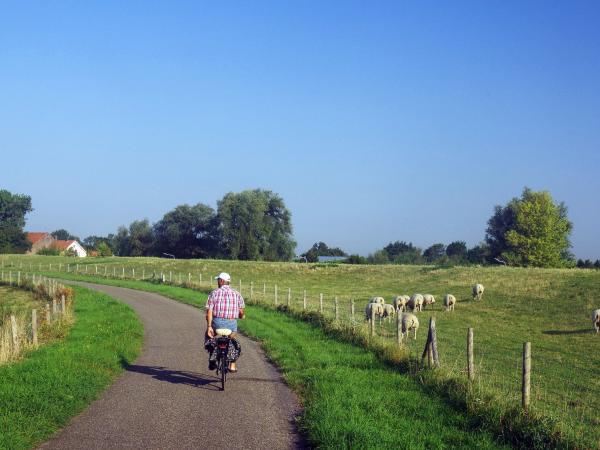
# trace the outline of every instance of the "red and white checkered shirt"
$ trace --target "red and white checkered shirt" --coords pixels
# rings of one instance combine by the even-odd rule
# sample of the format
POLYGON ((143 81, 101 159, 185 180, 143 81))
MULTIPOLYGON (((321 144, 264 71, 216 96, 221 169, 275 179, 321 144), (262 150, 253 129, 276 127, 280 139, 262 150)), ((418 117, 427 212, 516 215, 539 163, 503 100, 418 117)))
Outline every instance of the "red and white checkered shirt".
POLYGON ((229 319, 239 319, 239 310, 245 308, 244 300, 240 293, 227 285, 224 285, 219 288, 212 291, 208 298, 206 305, 206 310, 212 310, 213 314, 213 317, 229 319))

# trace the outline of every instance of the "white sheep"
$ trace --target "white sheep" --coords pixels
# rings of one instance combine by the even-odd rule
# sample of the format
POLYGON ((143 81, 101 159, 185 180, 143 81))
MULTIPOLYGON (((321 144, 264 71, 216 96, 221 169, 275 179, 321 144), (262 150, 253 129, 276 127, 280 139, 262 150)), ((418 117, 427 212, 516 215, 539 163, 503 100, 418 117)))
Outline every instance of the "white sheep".
POLYGON ((365 309, 365 312, 366 320, 369 321, 371 320, 371 316, 373 313, 375 317, 377 317, 382 318, 384 310, 382 305, 378 303, 368 303, 365 309))
POLYGON ((384 304, 383 307, 383 313, 382 317, 388 319, 388 322, 391 321, 391 317, 395 317, 396 309, 393 305, 389 304, 384 304))
POLYGON ((433 295, 429 294, 424 294, 423 297, 423 307, 425 307, 430 304, 433 310, 433 305, 435 302, 435 298, 433 295))
POLYGON ((454 295, 450 294, 446 294, 444 297, 443 303, 446 308, 446 311, 454 311, 454 308, 456 303, 456 299, 454 295))
POLYGON ((413 311, 422 311, 424 298, 422 294, 413 294, 409 300, 407 304, 408 308, 409 308, 413 311))
POLYGON ((382 305, 385 304, 385 301, 383 297, 373 297, 370 299, 370 303, 377 303, 382 305))
POLYGON ((473 285, 472 290, 473 300, 482 300, 482 298, 484 290, 484 286, 481 284, 477 284, 473 285))
POLYGON ((401 334, 401 341, 404 336, 408 339, 408 334, 410 330, 414 330, 414 339, 416 339, 417 329, 418 331, 419 323, 418 318, 414 314, 408 313, 403 313, 401 320, 401 334))
POLYGON ((597 309, 592 312, 592 322, 594 325, 596 333, 599 333, 600 331, 600 309, 597 309))
POLYGON ((399 311, 404 311, 406 310, 406 306, 408 302, 410 299, 410 297, 406 295, 399 295, 394 298, 393 303, 394 307, 399 311))

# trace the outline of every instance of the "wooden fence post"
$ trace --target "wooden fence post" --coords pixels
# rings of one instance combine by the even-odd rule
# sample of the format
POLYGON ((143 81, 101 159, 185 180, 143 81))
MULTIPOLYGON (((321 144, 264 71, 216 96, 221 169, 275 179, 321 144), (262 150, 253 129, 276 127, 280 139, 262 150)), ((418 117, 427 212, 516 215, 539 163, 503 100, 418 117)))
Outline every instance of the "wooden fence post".
POLYGON ((252 301, 253 297, 253 282, 251 282, 250 285, 250 298, 252 301))
POLYGON ((278 289, 276 284, 275 283, 274 290, 274 303, 276 307, 278 304, 278 289))
POLYGON ((38 326, 37 319, 37 310, 33 308, 32 313, 32 342, 35 348, 36 347, 38 346, 38 335, 37 330, 38 326))
POLYGON ((427 357, 428 361, 430 367, 439 367, 439 357, 437 349, 437 336, 436 332, 435 319, 432 317, 430 318, 428 335, 424 351, 421 359, 427 357))
POLYGON ((263 283, 263 299, 266 295, 266 283, 263 283))
POLYGON ((402 313, 398 311, 396 315, 396 340, 398 345, 401 345, 402 341, 401 319, 402 313))
POLYGON ((61 311, 64 316, 65 313, 66 305, 65 296, 63 293, 61 296, 61 311))
POLYGON ((523 362, 522 385, 522 405, 524 410, 528 411, 530 403, 530 387, 531 365, 531 343, 526 341, 523 345, 523 362))
POLYGON ((242 291, 242 280, 240 277, 239 282, 239 292, 241 295, 242 291))
POLYGON ((51 318, 50 307, 49 303, 46 303, 45 307, 45 311, 46 323, 49 324, 51 323, 51 318))
POLYGON ((143 268, 142 273, 142 280, 146 279, 145 278, 145 268, 143 268))
POLYGON ((335 318, 336 321, 340 320, 339 319, 339 315, 338 300, 337 295, 334 299, 335 318))
POLYGON ((320 307, 320 312, 322 315, 323 311, 323 295, 324 294, 320 293, 320 299, 319 297, 320 307))
POLYGON ((56 299, 52 299, 52 313, 53 315, 57 314, 57 303, 56 299))
POLYGON ((11 327, 12 336, 13 352, 15 355, 19 353, 19 348, 18 331, 16 319, 14 315, 10 315, 11 327))
POLYGON ((307 301, 306 290, 304 290, 303 293, 303 309, 306 310, 307 308, 307 301))
POLYGON ((291 307, 291 288, 288 287, 287 302, 287 306, 290 307, 291 307))
POLYGON ((371 308, 370 315, 370 335, 372 338, 375 334, 375 309, 373 308, 371 308))
POLYGON ((474 367, 473 344, 473 328, 468 328, 467 339, 467 365, 468 379, 471 383, 474 379, 474 367))
POLYGON ((354 324, 355 316, 355 302, 352 298, 351 303, 351 320, 352 324, 354 324))

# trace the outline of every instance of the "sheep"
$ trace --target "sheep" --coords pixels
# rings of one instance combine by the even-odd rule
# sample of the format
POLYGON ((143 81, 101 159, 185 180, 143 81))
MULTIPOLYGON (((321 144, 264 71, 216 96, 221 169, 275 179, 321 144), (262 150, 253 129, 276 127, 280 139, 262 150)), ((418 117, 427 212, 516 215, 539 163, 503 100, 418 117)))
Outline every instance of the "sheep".
POLYGON ((373 297, 370 299, 370 303, 377 303, 382 305, 385 304, 385 301, 383 297, 373 297))
POLYGON ((454 308, 456 303, 456 299, 454 295, 450 294, 446 294, 444 297, 443 303, 446 308, 446 311, 454 311, 454 308))
POLYGON ((408 308, 409 308, 413 311, 422 311, 424 298, 423 300, 423 294, 413 294, 409 300, 407 304, 408 308))
POLYGON ((399 311, 405 311, 407 302, 410 300, 410 297, 406 295, 399 295, 394 298, 393 303, 394 307, 399 311))
POLYGON ((383 313, 382 317, 388 319, 388 322, 391 321, 391 317, 395 317, 396 309, 393 305, 389 304, 384 304, 383 307, 383 313))
POLYGON ((378 303, 368 303, 365 309, 365 312, 366 320, 369 321, 371 320, 371 316, 373 313, 375 317, 379 317, 380 318, 382 317, 384 312, 383 305, 382 305, 378 303))
POLYGON ((484 290, 484 286, 481 284, 477 284, 473 285, 472 290, 473 300, 482 300, 482 298, 484 290))
POLYGON ((418 318, 414 314, 408 313, 403 313, 401 320, 401 340, 405 335, 408 340, 408 334, 410 330, 414 330, 414 339, 416 339, 417 329, 418 331, 419 323, 418 318))
POLYGON ((600 333, 600 309, 597 309, 592 312, 592 322, 594 325, 596 333, 600 333))
POLYGON ((429 294, 425 294, 424 296, 423 294, 423 307, 425 307, 430 304, 433 310, 433 305, 435 302, 435 298, 433 295, 429 294))

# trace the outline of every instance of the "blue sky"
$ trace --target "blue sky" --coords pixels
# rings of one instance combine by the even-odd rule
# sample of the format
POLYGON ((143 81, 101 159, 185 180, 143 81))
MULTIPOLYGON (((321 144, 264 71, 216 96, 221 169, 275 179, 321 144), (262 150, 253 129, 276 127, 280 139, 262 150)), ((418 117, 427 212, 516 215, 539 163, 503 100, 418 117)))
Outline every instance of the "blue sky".
POLYGON ((524 186, 550 192, 556 200, 566 202, 573 225, 573 250, 578 257, 600 259, 600 176, 600 3, 596 2, 233 2, 73 2, 3 2, 0 24, 0 188, 31 195, 35 211, 28 216, 28 230, 66 229, 80 236, 105 235, 139 218, 155 221, 178 204, 203 202, 212 206, 227 192, 255 188, 270 189, 282 196, 291 211, 299 253, 318 240, 364 255, 398 239, 422 246, 465 239, 470 247, 482 240, 494 206, 519 196, 524 186))

